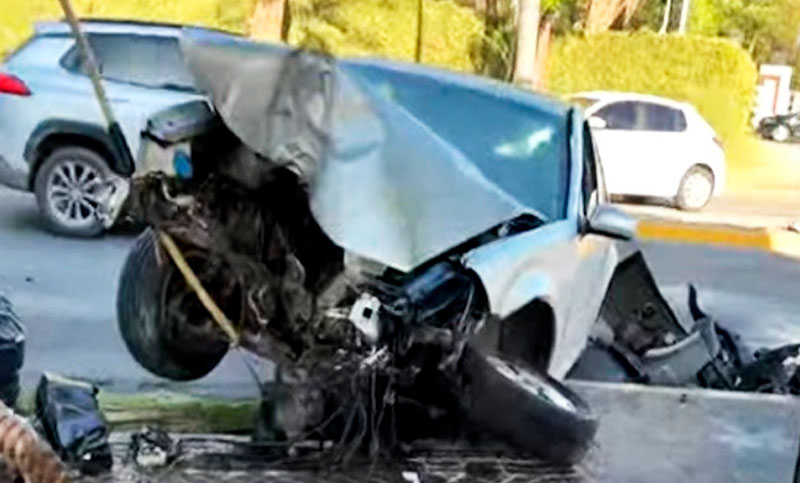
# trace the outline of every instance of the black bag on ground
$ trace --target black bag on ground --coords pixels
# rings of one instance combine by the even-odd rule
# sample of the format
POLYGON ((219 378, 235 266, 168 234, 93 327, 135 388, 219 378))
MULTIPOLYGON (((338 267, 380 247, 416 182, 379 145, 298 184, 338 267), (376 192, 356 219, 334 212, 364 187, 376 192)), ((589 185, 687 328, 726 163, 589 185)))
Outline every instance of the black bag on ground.
POLYGON ((19 377, 19 372, 23 365, 25 340, 24 329, 19 319, 14 312, 9 301, 0 294, 0 400, 12 409, 16 404, 20 390, 19 377))
POLYGON ((111 450, 108 440, 109 428, 99 409, 96 398, 97 390, 92 384, 67 379, 51 374, 44 374, 41 379, 36 392, 36 413, 43 433, 53 448, 66 463, 86 474, 96 474, 110 469, 113 463, 111 450))

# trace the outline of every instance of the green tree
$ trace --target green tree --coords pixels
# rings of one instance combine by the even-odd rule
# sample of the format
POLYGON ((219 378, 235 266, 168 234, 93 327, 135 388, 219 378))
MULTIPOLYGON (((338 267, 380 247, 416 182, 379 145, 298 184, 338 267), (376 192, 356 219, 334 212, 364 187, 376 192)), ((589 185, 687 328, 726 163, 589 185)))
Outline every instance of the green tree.
POLYGON ((762 62, 775 60, 785 62, 793 56, 800 29, 800 0, 695 0, 692 12, 691 31, 707 35, 720 35, 738 40, 750 53, 756 61, 762 62))

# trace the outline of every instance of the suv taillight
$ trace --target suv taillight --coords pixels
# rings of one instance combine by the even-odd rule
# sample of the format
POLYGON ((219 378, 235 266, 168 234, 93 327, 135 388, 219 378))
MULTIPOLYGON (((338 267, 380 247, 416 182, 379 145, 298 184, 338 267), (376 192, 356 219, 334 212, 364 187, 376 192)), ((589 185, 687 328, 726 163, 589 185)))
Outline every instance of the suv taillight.
POLYGON ((7 94, 21 96, 30 96, 31 92, 22 80, 12 75, 8 74, 0 73, 0 94, 7 94))

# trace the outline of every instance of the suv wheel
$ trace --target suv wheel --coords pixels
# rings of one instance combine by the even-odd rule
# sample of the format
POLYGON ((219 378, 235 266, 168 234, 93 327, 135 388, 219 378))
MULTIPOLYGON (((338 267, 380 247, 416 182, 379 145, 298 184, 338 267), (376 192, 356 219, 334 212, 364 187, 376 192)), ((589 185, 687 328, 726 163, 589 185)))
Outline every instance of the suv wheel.
POLYGON ((79 147, 63 147, 55 150, 47 157, 36 175, 34 186, 39 208, 49 230, 58 234, 77 237, 92 237, 101 234, 104 228, 102 222, 98 216, 98 210, 100 206, 100 195, 104 182, 110 174, 110 170, 105 159, 93 151, 79 147))
POLYGON ((688 170, 681 182, 675 202, 678 208, 688 211, 698 211, 705 207, 710 201, 714 191, 714 177, 712 173, 709 169, 699 166, 694 166, 688 170))

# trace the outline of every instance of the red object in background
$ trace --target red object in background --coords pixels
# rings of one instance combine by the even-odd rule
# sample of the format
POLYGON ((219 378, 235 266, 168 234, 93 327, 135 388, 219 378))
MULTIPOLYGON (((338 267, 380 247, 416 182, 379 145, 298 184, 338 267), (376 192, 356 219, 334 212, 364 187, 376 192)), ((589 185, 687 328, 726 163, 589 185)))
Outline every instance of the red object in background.
POLYGON ((9 74, 0 73, 0 94, 8 94, 22 96, 30 96, 31 93, 27 86, 18 78, 9 74))

